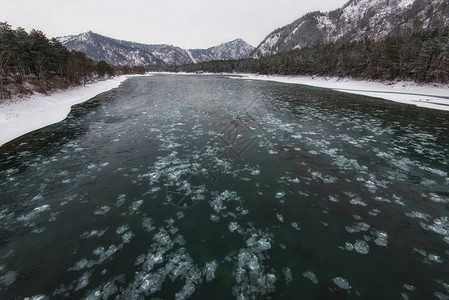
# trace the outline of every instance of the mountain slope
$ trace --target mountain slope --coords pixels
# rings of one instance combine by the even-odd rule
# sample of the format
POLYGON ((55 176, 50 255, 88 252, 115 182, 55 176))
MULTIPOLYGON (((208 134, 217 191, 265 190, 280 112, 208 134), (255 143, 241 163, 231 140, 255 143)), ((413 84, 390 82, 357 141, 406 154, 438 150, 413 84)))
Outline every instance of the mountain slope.
POLYGON ((132 65, 155 66, 180 65, 212 60, 233 59, 247 58, 254 48, 242 40, 237 40, 206 49, 187 50, 171 45, 151 45, 119 40, 111 38, 91 32, 88 32, 77 35, 57 38, 61 43, 70 50, 74 49, 86 53, 87 56, 97 61, 103 60, 111 64, 118 65, 132 65))
POLYGON ((234 59, 247 58, 255 48, 244 41, 240 39, 236 39, 236 40, 206 49, 194 49, 188 50, 191 55, 196 62, 201 62, 213 60, 223 60, 234 59))
POLYGON ((267 36, 251 55, 254 59, 265 56, 324 43, 335 42, 340 40, 349 41, 360 40, 366 38, 371 38, 377 40, 381 39, 392 33, 406 30, 414 32, 424 29, 431 29, 441 26, 449 26, 449 5, 447 0, 350 0, 341 8, 327 13, 317 12, 312 12, 281 28, 277 29, 267 36))

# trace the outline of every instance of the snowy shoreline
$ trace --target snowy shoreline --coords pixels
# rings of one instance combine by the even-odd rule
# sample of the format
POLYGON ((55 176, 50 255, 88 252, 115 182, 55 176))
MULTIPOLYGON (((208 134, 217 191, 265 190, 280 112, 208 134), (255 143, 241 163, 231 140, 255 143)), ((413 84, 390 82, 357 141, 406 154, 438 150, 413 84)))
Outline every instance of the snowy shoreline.
POLYGON ((377 81, 359 80, 345 78, 313 76, 293 76, 271 75, 246 74, 238 73, 204 73, 200 74, 192 73, 186 73, 154 72, 151 74, 188 75, 220 75, 229 76, 236 79, 269 81, 292 84, 297 84, 330 89, 342 92, 368 96, 401 103, 413 105, 420 107, 446 111, 449 111, 449 84, 420 84, 410 81, 401 81, 393 84, 389 84, 377 81))
POLYGON ((284 83, 305 85, 330 89, 342 92, 362 95, 379 98, 396 102, 413 105, 420 107, 440 110, 449 111, 449 85, 424 84, 422 85, 409 81, 403 81, 392 84, 388 84, 376 81, 356 80, 347 78, 299 76, 284 76, 266 75, 244 74, 238 74, 235 78, 250 80, 255 80, 272 81, 284 83))
POLYGON ((67 90, 57 91, 49 95, 36 94, 24 99, 9 100, 4 103, 0 103, 0 146, 21 136, 28 133, 47 126, 64 120, 70 112, 73 105, 82 103, 104 92, 108 91, 117 87, 130 76, 125 75, 87 85, 85 86, 72 88, 67 90))

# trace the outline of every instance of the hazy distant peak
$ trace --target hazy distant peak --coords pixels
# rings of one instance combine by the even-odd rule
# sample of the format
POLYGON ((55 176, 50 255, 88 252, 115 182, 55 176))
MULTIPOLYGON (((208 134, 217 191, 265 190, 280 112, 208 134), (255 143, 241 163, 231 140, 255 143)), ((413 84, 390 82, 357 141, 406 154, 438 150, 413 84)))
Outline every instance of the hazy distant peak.
POLYGON ((186 50, 172 45, 162 44, 155 45, 138 43, 110 38, 90 31, 76 35, 66 36, 57 38, 66 48, 81 51, 91 58, 97 61, 103 60, 114 65, 150 65, 154 66, 177 65, 206 61, 215 60, 236 59, 247 58, 255 48, 241 39, 238 39, 205 49, 198 49, 186 50))

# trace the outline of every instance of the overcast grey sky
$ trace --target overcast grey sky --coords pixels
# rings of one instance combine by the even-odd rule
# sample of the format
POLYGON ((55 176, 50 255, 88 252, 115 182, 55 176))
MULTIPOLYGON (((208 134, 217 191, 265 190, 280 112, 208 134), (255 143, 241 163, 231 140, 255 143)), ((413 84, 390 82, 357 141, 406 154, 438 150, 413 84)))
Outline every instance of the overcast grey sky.
POLYGON ((340 7, 349 0, 193 0, 188 1, 176 0, 24 0, 0 0, 0 21, 6 21, 15 28, 19 26, 24 28, 28 31, 34 28, 43 31, 49 38, 53 37, 76 34, 91 30, 97 33, 119 39, 152 44, 171 44, 185 48, 205 48, 238 38, 242 38, 255 47, 273 30, 289 23, 309 12, 317 10, 329 11, 340 7))

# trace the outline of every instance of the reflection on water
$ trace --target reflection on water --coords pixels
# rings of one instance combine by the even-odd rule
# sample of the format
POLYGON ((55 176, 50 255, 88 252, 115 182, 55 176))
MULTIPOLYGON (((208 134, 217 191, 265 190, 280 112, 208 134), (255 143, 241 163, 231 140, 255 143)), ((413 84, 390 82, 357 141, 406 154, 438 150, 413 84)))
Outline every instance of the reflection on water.
POLYGON ((216 76, 161 76, 132 78, 115 90, 101 95, 75 108, 66 120, 18 139, 0 148, 0 293, 4 299, 38 296, 100 299, 117 296, 124 299, 144 297, 224 299, 235 298, 369 298, 382 299, 449 298, 448 250, 449 238, 449 166, 449 121, 447 113, 416 108, 366 97, 301 86, 240 80, 216 76))

